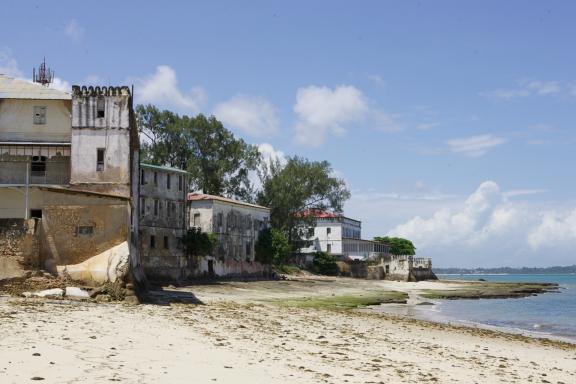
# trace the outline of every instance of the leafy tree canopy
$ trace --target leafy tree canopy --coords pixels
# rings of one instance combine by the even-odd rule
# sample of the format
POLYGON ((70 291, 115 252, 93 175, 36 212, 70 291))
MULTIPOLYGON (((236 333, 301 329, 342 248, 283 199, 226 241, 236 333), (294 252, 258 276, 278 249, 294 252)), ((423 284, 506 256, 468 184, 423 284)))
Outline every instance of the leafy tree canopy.
POLYGON ((183 239, 187 255, 192 256, 203 256, 212 255, 215 247, 217 243, 217 240, 213 234, 209 233, 204 233, 197 229, 189 229, 183 239))
POLYGON ((213 116, 207 117, 201 114, 194 117, 182 116, 166 110, 162 111, 151 105, 137 105, 136 112, 139 130, 142 140, 142 160, 157 165, 165 165, 187 170, 191 175, 192 184, 205 193, 217 195, 223 195, 247 201, 253 201, 254 191, 248 176, 249 172, 256 169, 260 161, 260 155, 256 146, 245 143, 242 139, 238 139, 213 116))
POLYGON ((333 176, 330 164, 326 161, 312 161, 297 156, 288 158, 285 166, 278 161, 273 161, 263 167, 260 173, 262 187, 257 196, 257 203, 271 208, 271 221, 272 227, 278 229, 286 234, 292 246, 301 238, 306 226, 314 225, 315 221, 313 215, 306 215, 302 213, 317 210, 321 211, 328 210, 336 212, 341 212, 345 201, 350 197, 350 193, 347 189, 343 180, 333 176))
POLYGON ((268 228, 261 231, 259 235, 258 240, 255 245, 255 252, 256 260, 264 264, 271 264, 280 265, 285 263, 286 259, 290 252, 290 246, 287 239, 282 232, 272 228, 268 228))
POLYGON ((394 255, 414 255, 416 249, 412 242, 406 239, 395 237, 390 237, 386 236, 384 237, 375 237, 374 241, 380 242, 390 246, 390 253, 394 255))

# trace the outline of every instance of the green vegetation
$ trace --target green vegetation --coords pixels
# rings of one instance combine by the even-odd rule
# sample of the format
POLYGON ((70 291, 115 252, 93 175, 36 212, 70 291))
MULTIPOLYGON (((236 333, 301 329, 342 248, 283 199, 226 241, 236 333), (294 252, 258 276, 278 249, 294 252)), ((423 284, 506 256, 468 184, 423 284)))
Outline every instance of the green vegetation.
POLYGON ((390 237, 386 236, 384 237, 375 237, 374 241, 380 242, 390 246, 390 253, 394 255, 415 255, 415 247, 411 241, 406 239, 395 237, 390 237))
POLYGON ((330 296, 326 297, 325 296, 274 300, 274 302, 280 305, 287 306, 304 308, 327 309, 351 309, 364 307, 372 305, 378 305, 386 303, 405 303, 408 297, 406 293, 394 291, 383 291, 379 292, 368 292, 363 294, 355 295, 330 296))
POLYGON ((280 264, 282 265, 275 265, 273 269, 276 273, 288 275, 296 275, 301 274, 302 270, 299 266, 293 265, 286 265, 280 264))
POLYGON ((336 276, 339 274, 339 270, 338 266, 336 262, 336 258, 324 252, 316 252, 314 256, 312 267, 312 272, 318 274, 332 276, 336 276))
POLYGON ((245 143, 242 139, 238 139, 213 116, 207 117, 201 114, 194 117, 182 116, 166 110, 162 111, 151 105, 138 105, 135 110, 140 134, 145 138, 141 144, 142 161, 157 165, 166 165, 186 170, 191 174, 191 181, 194 186, 205 193, 233 197, 247 201, 254 201, 253 187, 248 177, 249 171, 255 171, 260 161, 260 155, 256 146, 245 143))
POLYGON ((492 298, 515 298, 531 296, 551 291, 558 289, 558 285, 553 283, 516 283, 494 282, 464 282, 465 286, 449 290, 427 290, 421 291, 420 296, 430 299, 469 299, 492 298))
POLYGON ((294 250, 300 247, 300 241, 308 227, 315 225, 315 218, 311 215, 305 215, 306 212, 317 210, 329 210, 341 213, 344 202, 350 197, 350 193, 346 188, 344 181, 332 176, 332 169, 328 161, 315 162, 299 157, 291 157, 284 166, 278 161, 272 162, 264 167, 260 173, 262 184, 262 190, 258 193, 257 203, 271 208, 271 221, 272 227, 282 231, 287 237, 294 250))
POLYGON ((259 235, 258 240, 255 245, 255 257, 258 262, 265 264, 273 264, 280 265, 284 263, 290 252, 290 246, 286 238, 282 232, 272 228, 268 228, 261 231, 259 235))
POLYGON ((217 243, 217 240, 213 234, 209 233, 203 233, 198 229, 192 229, 188 230, 186 235, 184 236, 183 241, 186 249, 187 255, 192 256, 204 256, 213 254, 214 249, 217 243))

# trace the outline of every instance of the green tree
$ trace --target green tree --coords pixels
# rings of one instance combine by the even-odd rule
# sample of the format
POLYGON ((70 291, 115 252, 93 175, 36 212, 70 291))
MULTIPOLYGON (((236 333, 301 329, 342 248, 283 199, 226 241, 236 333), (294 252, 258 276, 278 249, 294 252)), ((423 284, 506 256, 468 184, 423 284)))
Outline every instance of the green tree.
POLYGON ((165 165, 187 170, 191 175, 191 181, 195 188, 199 189, 208 194, 223 195, 249 201, 254 201, 254 194, 253 187, 248 176, 250 171, 255 171, 260 161, 260 155, 256 146, 250 145, 237 138, 214 117, 207 117, 201 114, 194 117, 182 116, 166 110, 162 111, 151 105, 137 105, 136 111, 139 130, 142 140, 142 160, 157 165, 165 165))
POLYGON ((385 244, 390 247, 390 253, 394 255, 414 255, 416 249, 412 242, 406 239, 395 237, 390 237, 387 236, 383 237, 374 237, 374 241, 380 242, 385 244))
POLYGON ((336 212, 341 212, 345 201, 349 198, 350 194, 345 185, 344 181, 332 175, 333 171, 328 161, 310 161, 304 158, 295 156, 288 159, 285 165, 276 160, 262 167, 260 174, 262 185, 257 197, 257 203, 271 208, 271 221, 272 227, 282 231, 287 237, 293 248, 297 248, 306 228, 315 225, 315 217, 304 213, 317 210, 321 211, 328 210, 336 212))
POLYGON ((189 229, 183 239, 187 255, 192 256, 203 256, 212 255, 215 247, 217 243, 217 240, 213 234, 204 233, 197 229, 189 229))
POLYGON ((324 275, 333 276, 337 276, 339 273, 339 269, 336 263, 335 257, 325 252, 317 252, 314 256, 312 268, 315 273, 324 275))
POLYGON ((265 264, 271 264, 280 265, 285 263, 286 259, 290 252, 290 246, 287 239, 282 232, 272 228, 262 229, 259 235, 258 240, 255 245, 255 251, 256 261, 265 264))

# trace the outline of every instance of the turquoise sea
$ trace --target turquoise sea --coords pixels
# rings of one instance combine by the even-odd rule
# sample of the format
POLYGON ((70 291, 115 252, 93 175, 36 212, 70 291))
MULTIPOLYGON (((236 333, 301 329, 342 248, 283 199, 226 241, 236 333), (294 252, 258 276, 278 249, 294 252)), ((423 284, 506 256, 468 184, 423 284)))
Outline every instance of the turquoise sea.
POLYGON ((576 275, 437 275, 442 280, 476 280, 516 282, 550 282, 559 284, 560 290, 556 293, 547 293, 532 297, 511 299, 449 300, 435 300, 433 306, 399 306, 379 309, 385 312, 390 312, 428 320, 458 324, 492 327, 502 330, 523 333, 538 336, 562 339, 576 342, 576 275))

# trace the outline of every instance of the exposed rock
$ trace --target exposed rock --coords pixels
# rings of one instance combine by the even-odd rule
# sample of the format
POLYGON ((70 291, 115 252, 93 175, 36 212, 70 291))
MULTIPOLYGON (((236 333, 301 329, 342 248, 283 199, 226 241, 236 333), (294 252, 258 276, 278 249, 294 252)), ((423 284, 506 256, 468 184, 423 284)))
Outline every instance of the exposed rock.
POLYGON ((124 242, 92 257, 81 263, 73 265, 57 266, 58 274, 62 277, 67 276, 77 281, 85 282, 91 284, 101 284, 110 282, 114 282, 121 279, 127 274, 129 265, 129 256, 130 252, 128 242, 124 242))
POLYGON ((49 289, 32 293, 32 296, 37 297, 63 297, 64 293, 64 290, 59 288, 52 288, 54 289, 49 289))
POLYGON ((90 298, 90 294, 88 292, 81 289, 77 287, 66 287, 65 296, 71 298, 83 299, 87 299, 90 298))

